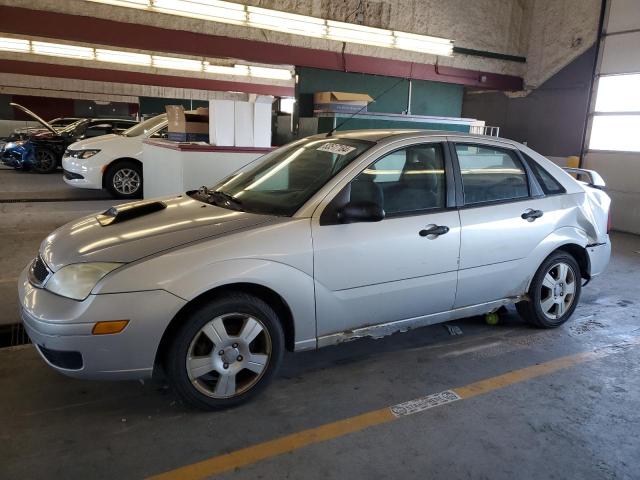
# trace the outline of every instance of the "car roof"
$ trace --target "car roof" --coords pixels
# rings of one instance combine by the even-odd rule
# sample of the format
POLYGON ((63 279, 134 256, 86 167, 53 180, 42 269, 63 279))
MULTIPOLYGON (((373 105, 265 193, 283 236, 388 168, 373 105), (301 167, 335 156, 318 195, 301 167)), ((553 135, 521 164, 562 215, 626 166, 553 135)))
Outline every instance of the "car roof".
MULTIPOLYGON (((362 140, 377 142, 388 141, 395 141, 418 136, 452 136, 469 138, 469 140, 491 140, 514 145, 518 143, 501 137, 485 135, 473 134, 457 131, 418 129, 369 129, 367 130, 361 130, 337 131, 332 133, 331 137, 336 138, 340 138, 362 140)), ((326 138, 326 134, 318 134, 313 138, 326 138)))

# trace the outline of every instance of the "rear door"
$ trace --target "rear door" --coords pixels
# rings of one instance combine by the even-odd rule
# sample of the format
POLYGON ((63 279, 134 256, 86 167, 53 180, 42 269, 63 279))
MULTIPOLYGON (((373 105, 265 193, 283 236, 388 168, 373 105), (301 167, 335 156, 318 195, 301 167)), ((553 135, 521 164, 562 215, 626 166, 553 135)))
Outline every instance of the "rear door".
POLYGON ((455 308, 487 302, 525 293, 528 278, 520 266, 537 245, 553 232, 558 218, 558 203, 545 196, 519 151, 508 144, 490 140, 474 141, 463 137, 458 139, 452 138, 451 148, 460 188, 459 196, 461 229, 460 262, 455 308))
POLYGON ((360 327, 404 320, 450 310, 455 300, 460 234, 459 219, 455 204, 453 176, 447 144, 442 141, 393 148, 379 156, 346 185, 337 187, 335 197, 312 221, 316 293, 317 327, 319 337, 360 327), (382 221, 341 224, 332 217, 333 208, 350 201, 382 203, 387 216, 382 221), (445 227, 439 235, 427 233, 436 227, 445 227))

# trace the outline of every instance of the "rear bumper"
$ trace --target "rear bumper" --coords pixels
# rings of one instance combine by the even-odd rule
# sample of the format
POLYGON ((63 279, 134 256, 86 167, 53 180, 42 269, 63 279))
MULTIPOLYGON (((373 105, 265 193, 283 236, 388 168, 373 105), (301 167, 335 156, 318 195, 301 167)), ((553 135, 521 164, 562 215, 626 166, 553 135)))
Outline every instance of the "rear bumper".
POLYGON ((27 281, 25 269, 19 280, 19 291, 22 321, 29 336, 45 362, 59 372, 74 378, 117 380, 145 378, 151 376, 159 343, 168 324, 185 302, 181 299, 165 291, 160 290, 102 295, 90 295, 86 300, 79 302, 61 297, 33 286, 27 281), (117 334, 93 335, 91 330, 97 321, 113 320, 126 319, 130 322, 123 331, 117 334))
POLYGON ((609 262, 611 254, 611 244, 608 234, 605 242, 587 246, 586 249, 589 256, 590 264, 590 276, 593 277, 597 276, 604 272, 609 262))

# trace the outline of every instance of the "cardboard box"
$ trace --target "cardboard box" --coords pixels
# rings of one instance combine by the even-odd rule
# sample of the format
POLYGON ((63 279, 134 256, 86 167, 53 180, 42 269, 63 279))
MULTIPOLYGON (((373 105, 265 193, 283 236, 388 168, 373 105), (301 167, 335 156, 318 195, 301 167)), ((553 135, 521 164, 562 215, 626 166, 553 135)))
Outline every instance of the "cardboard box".
POLYGON ((182 105, 167 105, 166 108, 168 123, 168 133, 205 134, 208 138, 209 132, 209 108, 199 108, 194 111, 186 111, 182 105))
POLYGON ((367 94, 329 91, 327 92, 316 92, 314 95, 314 110, 326 110, 352 113, 361 110, 366 113, 367 109, 367 106, 373 99, 367 94))
POLYGON ((219 100, 215 99, 209 101, 209 140, 212 145, 221 146, 234 146, 235 138, 235 105, 233 100, 219 100))
POLYGON ((167 140, 175 142, 202 142, 209 143, 209 133, 197 133, 175 132, 167 132, 167 140))

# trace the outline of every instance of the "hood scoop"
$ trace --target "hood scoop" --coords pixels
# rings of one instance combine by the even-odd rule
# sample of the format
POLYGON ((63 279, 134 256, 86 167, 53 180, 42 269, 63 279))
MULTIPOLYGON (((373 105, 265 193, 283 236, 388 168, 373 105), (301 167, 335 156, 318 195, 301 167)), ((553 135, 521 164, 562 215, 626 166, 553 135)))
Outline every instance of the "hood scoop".
POLYGON ((101 226, 105 227, 114 224, 137 218, 163 210, 168 206, 165 203, 160 201, 153 201, 149 202, 140 202, 123 205, 116 207, 112 207, 96 217, 101 226))

